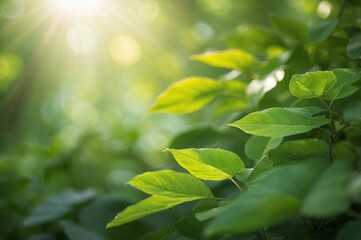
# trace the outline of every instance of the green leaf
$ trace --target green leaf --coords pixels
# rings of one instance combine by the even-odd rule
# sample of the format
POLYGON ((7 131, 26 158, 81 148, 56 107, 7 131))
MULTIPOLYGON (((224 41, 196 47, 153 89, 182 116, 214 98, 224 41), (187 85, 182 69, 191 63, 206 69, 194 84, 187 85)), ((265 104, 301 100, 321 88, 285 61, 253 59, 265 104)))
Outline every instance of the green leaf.
POLYGON ((361 102, 358 102, 347 108, 343 111, 343 116, 345 121, 361 121, 361 102))
POLYGON ((348 162, 342 161, 335 161, 329 168, 325 170, 316 183, 310 191, 304 201, 301 208, 301 214, 308 217, 319 218, 329 218, 334 217, 342 213, 348 209, 351 203, 346 197, 346 195, 343 190, 344 185, 350 177, 352 173, 351 167, 348 162))
POLYGON ((150 108, 149 112, 166 112, 170 113, 181 114, 190 113, 198 110, 204 107, 216 99, 223 90, 223 86, 222 83, 209 78, 197 77, 191 77, 182 80, 173 84, 160 95, 153 106, 150 108))
POLYGON ((305 161, 295 165, 291 165, 275 168, 271 172, 249 188, 245 193, 241 195, 232 202, 220 210, 222 210, 210 223, 206 228, 206 234, 211 235, 225 233, 245 233, 257 230, 266 226, 275 224, 293 217, 298 213, 303 198, 304 198, 314 182, 327 165, 326 161, 313 161, 305 161))
POLYGON ((312 117, 310 111, 306 108, 271 108, 265 110, 251 113, 247 115, 243 118, 229 125, 238 128, 242 130, 247 133, 259 136, 279 138, 282 137, 307 132, 313 129, 329 123, 329 119, 321 116, 312 117))
POLYGON ((65 233, 69 240, 101 240, 104 238, 92 231, 81 226, 75 224, 69 221, 61 221, 60 224, 64 230, 65 233))
POLYGON ((361 34, 355 34, 350 40, 347 46, 347 55, 352 59, 360 59, 361 57, 361 34))
POLYGON ((336 20, 325 21, 319 22, 312 25, 308 32, 308 39, 312 41, 313 42, 319 42, 324 40, 328 38, 336 27, 338 23, 338 19, 334 19, 336 20))
POLYGON ((228 179, 241 172, 244 170, 244 165, 241 159, 234 153, 225 150, 219 149, 182 149, 184 150, 167 149, 174 157, 179 164, 197 178, 205 180, 210 180, 217 181, 221 180, 228 179))
POLYGON ((220 51, 212 52, 208 52, 203 54, 193 55, 192 59, 211 65, 211 66, 220 67, 239 70, 243 70, 247 71, 254 67, 258 65, 258 60, 254 56, 247 52, 243 50, 239 49, 233 49, 229 50, 220 51))
POLYGON ((217 215, 219 211, 218 207, 217 200, 213 199, 203 199, 199 201, 199 203, 194 207, 193 212, 193 214, 196 219, 200 221, 204 221, 209 219, 212 218, 217 215))
POLYGON ((306 42, 306 36, 307 26, 303 23, 297 20, 290 18, 280 16, 276 16, 275 15, 271 16, 271 23, 273 28, 276 32, 287 40, 293 43, 301 43, 306 42))
POLYGON ((148 198, 128 207, 116 216, 112 221, 107 224, 107 228, 118 226, 132 221, 154 213, 162 211, 185 202, 194 200, 196 199, 174 198, 167 197, 161 196, 156 196, 156 195, 148 198))
POLYGON ((289 87, 292 94, 297 97, 302 98, 315 98, 320 97, 329 89, 334 85, 336 81, 336 77, 333 72, 329 71, 318 71, 316 72, 309 72, 305 74, 299 75, 301 74, 294 75, 291 80, 289 87))
POLYGON ((298 140, 294 140, 285 142, 280 146, 273 150, 269 152, 269 158, 276 164, 289 163, 293 161, 299 161, 308 159, 312 157, 320 157, 324 158, 328 156, 329 150, 328 144, 325 141, 317 139, 302 139, 298 140))
POLYGON ((24 220, 23 225, 27 227, 35 226, 38 225, 50 222, 56 220, 60 218, 71 211, 72 210, 70 206, 57 201, 49 200, 35 207, 31 214, 24 220))
POLYGON ((335 240, 352 240, 361 239, 361 221, 359 220, 355 221, 348 222, 339 232, 338 232, 336 237, 335 240))
POLYGON ((338 99, 346 97, 351 95, 357 91, 358 87, 351 85, 354 83, 358 80, 359 76, 359 73, 354 71, 350 69, 336 69, 332 71, 336 77, 336 81, 333 86, 326 91, 325 92, 322 97, 322 98, 330 100, 338 99))
POLYGON ((268 172, 273 166, 273 162, 267 157, 263 157, 257 164, 253 169, 247 179, 247 183, 251 183, 256 181, 260 179, 261 177, 265 176, 266 172, 268 172))
POLYGON ((281 144, 282 140, 282 138, 273 138, 257 136, 251 136, 247 141, 245 145, 245 154, 250 158, 254 160, 259 160, 271 150, 277 147, 281 144))
POLYGON ((190 175, 185 173, 181 173, 170 170, 160 170, 162 171, 148 172, 144 173, 133 178, 129 183, 132 186, 148 194, 157 195, 170 198, 177 198, 180 200, 185 201, 183 200, 190 201, 209 197, 213 197, 211 192, 206 185, 196 178, 190 175))

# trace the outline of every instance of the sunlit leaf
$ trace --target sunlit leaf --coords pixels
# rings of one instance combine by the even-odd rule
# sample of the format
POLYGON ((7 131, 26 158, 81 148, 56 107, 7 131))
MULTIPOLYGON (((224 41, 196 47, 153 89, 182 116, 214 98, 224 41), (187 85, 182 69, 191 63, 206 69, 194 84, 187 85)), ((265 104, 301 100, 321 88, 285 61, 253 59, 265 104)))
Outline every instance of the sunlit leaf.
POLYGON ((336 76, 330 71, 319 71, 315 72, 309 72, 301 75, 299 74, 293 76, 290 82, 289 88, 292 94, 297 97, 302 98, 315 98, 320 97, 334 85, 336 81, 336 76))
POLYGON ((280 146, 273 150, 269 152, 269 158, 276 164, 289 163, 293 161, 298 161, 305 160, 311 157, 327 157, 329 153, 329 149, 328 145, 325 141, 318 139, 300 139, 298 140, 294 140, 285 142, 280 146))
POLYGON ((189 201, 194 200, 200 199, 208 197, 212 197, 212 193, 201 181, 194 177, 190 175, 185 173, 181 173, 170 170, 160 170, 162 171, 148 172, 144 173, 133 178, 129 183, 132 186, 148 194, 157 195, 170 198, 176 198, 189 201))
POLYGON ((198 110, 204 107, 208 104, 215 100, 223 90, 223 85, 219 82, 212 79, 200 77, 191 77, 182 80, 173 84, 160 95, 153 106, 150 108, 149 112, 164 112, 180 114, 190 113, 198 110))
POLYGON ((350 39, 348 44, 347 47, 347 55, 352 59, 360 59, 361 57, 361 34, 356 34, 350 39))
POLYGON ((247 141, 245 145, 245 154, 250 158, 257 161, 261 159, 266 153, 280 145, 282 141, 282 138, 272 138, 256 136, 251 136, 247 141))
POLYGON ((254 56, 247 52, 243 50, 239 49, 232 49, 228 50, 213 52, 209 52, 202 54, 193 55, 192 58, 198 61, 203 62, 212 66, 240 70, 248 70, 258 65, 258 60, 254 56))
POLYGON ((338 23, 338 19, 333 20, 320 22, 313 24, 311 28, 309 29, 308 36, 309 39, 314 42, 319 42, 324 40, 328 38, 336 27, 338 23))
POLYGON ((276 168, 254 185, 228 205, 223 208, 221 213, 212 220, 206 228, 206 234, 211 235, 226 233, 245 233, 253 231, 269 225, 272 225, 288 219, 294 216, 298 213, 302 200, 312 186, 314 182, 327 165, 326 161, 312 161, 299 162, 299 164, 276 168))
POLYGON ((107 228, 118 226, 132 221, 154 213, 162 211, 170 208, 184 202, 195 200, 196 199, 173 198, 166 197, 162 196, 152 196, 148 198, 128 207, 117 215, 112 221, 107 224, 107 228))
POLYGON ((247 133, 259 136, 272 137, 277 138, 306 132, 326 124, 329 123, 329 119, 324 117, 320 116, 313 117, 307 108, 271 108, 265 110, 251 113, 247 115, 243 118, 229 125, 238 128, 247 133))
POLYGON ((217 181, 221 180, 228 179, 239 173, 243 171, 244 165, 241 159, 234 153, 225 150, 219 149, 185 149, 181 150, 169 149, 167 151, 171 152, 174 157, 179 164, 197 178, 205 180, 212 180, 217 181))
POLYGON ((347 210, 351 203, 347 198, 344 189, 344 185, 350 177, 352 173, 351 167, 348 162, 342 161, 335 161, 329 168, 325 170, 316 183, 312 188, 305 199, 302 205, 301 210, 301 214, 308 217, 321 218, 328 218, 333 217, 347 210))

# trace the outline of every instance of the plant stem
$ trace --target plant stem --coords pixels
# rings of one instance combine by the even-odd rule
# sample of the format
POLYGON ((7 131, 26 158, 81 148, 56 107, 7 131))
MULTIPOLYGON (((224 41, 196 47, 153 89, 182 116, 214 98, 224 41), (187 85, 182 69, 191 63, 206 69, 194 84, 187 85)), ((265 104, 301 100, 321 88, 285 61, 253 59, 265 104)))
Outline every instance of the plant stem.
POLYGON ((244 188, 243 190, 239 185, 233 178, 229 178, 235 185, 237 187, 242 194, 244 192, 244 188))

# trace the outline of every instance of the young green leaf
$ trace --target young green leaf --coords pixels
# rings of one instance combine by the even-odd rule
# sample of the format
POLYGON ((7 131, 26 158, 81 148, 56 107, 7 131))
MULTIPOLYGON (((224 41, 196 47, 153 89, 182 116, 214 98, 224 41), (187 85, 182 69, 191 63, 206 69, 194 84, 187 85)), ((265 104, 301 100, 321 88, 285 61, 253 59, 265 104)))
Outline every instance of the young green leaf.
POLYGON ((328 38, 336 27, 338 23, 338 19, 334 19, 336 20, 324 21, 316 23, 309 29, 308 34, 308 39, 312 41, 313 42, 319 42, 324 40, 328 38))
POLYGON ((357 91, 358 87, 351 85, 354 83, 358 80, 359 76, 359 73, 354 71, 350 69, 336 69, 332 71, 336 78, 336 81, 333 86, 323 93, 322 98, 329 100, 331 100, 343 98, 351 95, 357 91))
POLYGON ((209 78, 199 77, 189 77, 173 84, 160 95, 153 106, 150 108, 149 112, 166 112, 170 113, 181 114, 190 113, 198 110, 204 107, 208 104, 215 100, 223 91, 223 87, 222 83, 209 78))
POLYGON ((170 198, 175 198, 190 201, 210 197, 212 197, 212 194, 208 187, 196 178, 190 175, 185 173, 181 173, 170 170, 160 170, 162 171, 148 172, 144 173, 133 178, 129 183, 132 186, 148 194, 157 195, 170 198))
POLYGON ((212 66, 240 70, 249 70, 257 66, 259 62, 254 56, 247 52, 243 50, 239 49, 232 49, 230 50, 220 51, 214 52, 210 52, 202 54, 192 55, 192 59, 208 64, 212 66))
POLYGON ((346 197, 346 195, 343 191, 343 187, 346 182, 352 175, 352 170, 350 164, 344 161, 336 161, 328 168, 324 172, 310 191, 304 201, 301 208, 301 214, 308 217, 319 218, 329 218, 334 217, 342 213, 348 209, 351 203, 346 197))
POLYGON ((329 123, 329 119, 324 117, 320 116, 313 117, 310 112, 307 108, 271 108, 265 110, 251 113, 247 115, 243 118, 229 125, 235 127, 236 127, 247 133, 259 136, 270 137, 278 138, 306 132, 326 124, 329 123))
POLYGON ((297 97, 302 98, 316 98, 320 97, 329 89, 334 85, 336 81, 336 77, 333 72, 329 71, 318 71, 316 72, 309 72, 305 74, 299 75, 301 74, 294 75, 291 80, 289 87, 292 94, 297 97))
POLYGON ((281 144, 282 140, 282 138, 273 138, 257 136, 251 136, 247 141, 245 145, 245 154, 250 158, 254 160, 258 161, 271 150, 277 147, 281 144))
POLYGON ((206 234, 211 235, 225 233, 245 233, 257 230, 265 226, 275 224, 288 219, 296 215, 301 205, 302 200, 312 186, 314 182, 327 165, 327 162, 319 159, 318 161, 305 161, 298 164, 275 168, 267 175, 261 179, 254 185, 228 205, 220 209, 221 211, 210 223, 206 228, 206 234))
POLYGON ((239 156, 234 153, 225 150, 219 149, 185 149, 181 150, 169 149, 168 150, 174 157, 179 164, 197 178, 205 180, 209 180, 218 181, 228 179, 241 172, 244 170, 244 165, 242 161, 239 156))
POLYGON ((108 223, 106 227, 108 228, 122 225, 145 216, 168 209, 172 207, 188 201, 192 201, 192 199, 176 198, 172 198, 161 196, 154 195, 148 198, 128 207, 118 214, 116 216, 112 221, 108 223))

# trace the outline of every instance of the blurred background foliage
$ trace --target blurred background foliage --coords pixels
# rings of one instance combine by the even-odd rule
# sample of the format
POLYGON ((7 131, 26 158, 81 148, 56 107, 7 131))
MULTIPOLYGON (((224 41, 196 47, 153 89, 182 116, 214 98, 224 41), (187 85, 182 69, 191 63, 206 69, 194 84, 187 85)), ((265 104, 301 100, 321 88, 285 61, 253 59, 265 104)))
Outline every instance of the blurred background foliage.
POLYGON ((223 147, 243 155, 241 146, 244 142, 237 130, 217 131, 213 130, 226 122, 223 116, 215 116, 207 109, 180 117, 164 114, 146 114, 157 95, 172 83, 188 76, 216 77, 229 73, 224 69, 214 68, 191 60, 190 55, 208 51, 241 47, 255 53, 273 40, 276 46, 278 39, 271 40, 266 31, 252 31, 254 25, 270 26, 270 15, 274 14, 296 19, 309 26, 317 19, 327 19, 338 13, 341 1, 294 0, 250 1, 222 0, 104 0, 99 2, 95 0, 0 0, 0 239, 132 239, 153 231, 168 231, 162 227, 177 214, 177 209, 170 213, 163 213, 118 228, 105 231, 105 225, 121 209, 130 203, 142 199, 143 195, 124 184, 140 172, 163 168, 175 168, 174 164, 162 150, 168 146, 189 147, 223 147), (184 132, 194 128, 193 133, 184 132))

